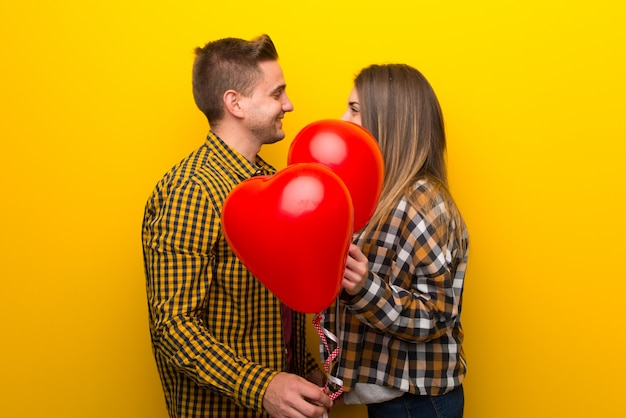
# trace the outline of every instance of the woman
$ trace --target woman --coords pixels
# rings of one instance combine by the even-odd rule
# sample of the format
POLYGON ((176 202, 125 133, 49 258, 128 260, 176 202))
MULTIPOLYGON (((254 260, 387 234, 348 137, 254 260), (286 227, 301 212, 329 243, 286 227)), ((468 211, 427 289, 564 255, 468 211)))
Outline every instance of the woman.
MULTIPOLYGON (((338 302, 326 312, 323 326, 338 338, 339 355, 331 368, 330 382, 343 384, 345 404, 367 404, 369 417, 462 417, 464 398, 462 384, 467 370, 462 346, 463 334, 460 319, 465 272, 468 258, 468 237, 465 223, 448 190, 445 162, 445 134, 441 109, 432 87, 418 69, 402 64, 368 66, 358 74, 348 100, 348 108, 342 119, 364 126, 378 140, 385 164, 385 177, 380 200, 375 213, 351 246, 338 302)), ((326 346, 322 351, 328 363, 334 359, 326 346)))

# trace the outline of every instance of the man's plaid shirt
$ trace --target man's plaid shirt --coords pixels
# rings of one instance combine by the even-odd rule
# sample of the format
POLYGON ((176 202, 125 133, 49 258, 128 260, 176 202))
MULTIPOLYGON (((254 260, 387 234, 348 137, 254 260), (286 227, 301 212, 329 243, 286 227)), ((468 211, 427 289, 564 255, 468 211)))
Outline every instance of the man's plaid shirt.
MULTIPOLYGON (((370 271, 366 284, 359 294, 351 297, 344 292, 338 302, 325 312, 324 327, 340 338, 341 349, 332 374, 342 380, 345 391, 353 390, 356 383, 367 383, 385 386, 420 395, 441 395, 460 385, 466 375, 466 364, 462 347, 463 333, 460 319, 464 281, 468 254, 454 247, 451 231, 459 227, 463 228, 463 234, 467 240, 465 225, 454 225, 442 200, 429 181, 421 180, 416 184, 415 192, 421 207, 428 211, 423 215, 403 198, 385 220, 384 225, 367 237, 360 236, 356 242, 368 258, 370 271), (434 199, 436 205, 429 204, 434 199)), ((323 357, 327 359, 328 353, 321 344, 323 357)))
MULTIPOLYGON (((179 418, 212 417, 263 417, 262 400, 271 378, 280 371, 286 370, 280 301, 248 271, 230 249, 221 232, 220 215, 223 203, 229 192, 242 181, 255 175, 272 175, 276 170, 258 157, 255 166, 210 133, 205 143, 170 171, 157 185, 146 206, 142 233, 152 345, 170 416, 179 418)), ((305 348, 305 315, 293 312, 293 372, 305 377, 318 368, 316 361, 305 348)), ((262 243, 262 237, 251 237, 262 243)))

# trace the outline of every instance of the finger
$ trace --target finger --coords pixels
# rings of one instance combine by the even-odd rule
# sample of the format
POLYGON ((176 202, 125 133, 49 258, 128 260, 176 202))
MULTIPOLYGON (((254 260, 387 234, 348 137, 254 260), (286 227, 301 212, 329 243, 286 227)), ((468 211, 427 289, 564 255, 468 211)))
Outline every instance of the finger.
POLYGON ((363 262, 358 262, 354 259, 347 263, 346 264, 346 268, 344 272, 344 276, 349 276, 353 280, 359 280, 366 275, 368 268, 367 264, 363 262))
POLYGON ((301 392, 303 397, 308 400, 308 401, 317 405, 330 407, 332 405, 332 401, 328 395, 319 387, 312 384, 302 388, 301 392))
POLYGON ((324 409, 332 407, 333 402, 324 389, 314 385, 312 386, 308 386, 305 388, 303 388, 302 394, 308 401, 316 405, 324 407, 324 409))
POLYGON ((291 406, 291 410, 288 415, 290 417, 318 417, 322 416, 327 409, 327 407, 314 401, 307 399, 300 399, 291 406))
POLYGON ((351 244, 349 253, 356 261, 361 262, 366 262, 367 258, 360 248, 354 244, 351 244))
POLYGON ((346 270, 344 273, 344 279, 351 283, 355 283, 359 281, 360 276, 357 272, 350 270, 346 270))
POLYGON ((352 257, 348 257, 346 261, 346 269, 352 271, 358 272, 366 268, 366 264, 362 261, 360 261, 352 257))

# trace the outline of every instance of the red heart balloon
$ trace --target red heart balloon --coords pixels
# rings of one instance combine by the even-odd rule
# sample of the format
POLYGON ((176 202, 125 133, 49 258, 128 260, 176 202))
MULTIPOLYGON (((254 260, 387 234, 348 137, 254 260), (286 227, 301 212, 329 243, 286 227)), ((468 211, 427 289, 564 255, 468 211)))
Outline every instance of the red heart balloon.
POLYGON ((353 209, 349 191, 339 177, 329 169, 319 164, 304 163, 291 165, 271 176, 254 177, 244 181, 233 189, 226 198, 222 210, 221 218, 225 237, 232 250, 247 268, 277 297, 290 308, 305 313, 315 313, 323 311, 334 301, 339 292, 352 233, 353 209))
POLYGON ((384 165, 381 151, 375 138, 364 128, 359 125, 347 121, 327 119, 314 122, 304 127, 296 136, 290 146, 288 157, 288 164, 313 162, 323 164, 335 172, 345 183, 351 195, 354 208, 354 230, 358 231, 365 226, 373 214, 379 199, 382 188, 384 176, 384 165))

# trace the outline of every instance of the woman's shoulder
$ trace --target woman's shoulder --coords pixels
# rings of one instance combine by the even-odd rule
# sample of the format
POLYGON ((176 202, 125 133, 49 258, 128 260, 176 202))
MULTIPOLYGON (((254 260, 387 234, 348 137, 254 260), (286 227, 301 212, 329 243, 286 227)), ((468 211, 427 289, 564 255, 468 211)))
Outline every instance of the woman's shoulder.
POLYGON ((444 200, 443 196, 444 190, 435 180, 428 178, 420 178, 414 183, 411 191, 407 199, 416 203, 420 206, 430 204, 431 206, 433 202, 440 202, 444 200))

